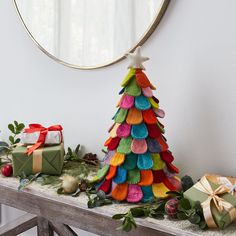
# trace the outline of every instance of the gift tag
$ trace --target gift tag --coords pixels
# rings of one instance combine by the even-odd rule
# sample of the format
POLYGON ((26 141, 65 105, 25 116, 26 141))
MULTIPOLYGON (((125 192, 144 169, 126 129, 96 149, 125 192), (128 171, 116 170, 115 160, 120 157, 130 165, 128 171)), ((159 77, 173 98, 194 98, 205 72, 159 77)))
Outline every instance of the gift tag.
POLYGON ((153 175, 151 170, 141 170, 140 172, 141 178, 140 182, 138 184, 141 186, 150 186, 153 182, 153 175))
POLYGON ((140 124, 143 120, 142 112, 139 110, 135 108, 131 108, 128 113, 126 120, 127 123, 131 125, 140 124))
POLYGON ((107 151, 109 152, 105 155, 104 160, 105 164, 110 164, 110 161, 113 156, 114 156, 115 152, 116 151, 107 151))
POLYGON ((131 79, 135 78, 135 69, 133 68, 131 68, 126 76, 122 82, 121 85, 123 87, 127 86, 131 79))
POLYGON ((142 111, 142 115, 145 122, 145 123, 150 124, 156 124, 157 122, 157 121, 154 111, 151 109, 147 110, 142 111))
POLYGON ((111 135, 109 136, 113 138, 117 137, 117 130, 120 125, 119 123, 115 123, 115 124, 112 129, 111 129, 109 133, 111 135))
POLYGON ((128 191, 127 202, 133 203, 140 202, 143 197, 143 195, 141 187, 137 185, 129 184, 128 191))
POLYGON ((130 125, 126 123, 121 123, 116 132, 117 136, 119 136, 121 138, 126 138, 130 136, 131 128, 131 126, 130 125))
POLYGON ((127 86, 126 88, 125 86, 125 94, 127 94, 131 96, 139 96, 141 93, 141 89, 137 84, 135 78, 132 78, 128 85, 127 86))
POLYGON ((123 96, 120 102, 119 106, 124 109, 129 109, 133 107, 134 105, 134 97, 132 96, 130 96, 126 94, 124 95, 123 96))
POLYGON ((107 147, 108 147, 109 150, 114 150, 118 147, 120 140, 120 138, 118 137, 114 137, 116 138, 112 138, 112 139, 109 143, 107 147))
POLYGON ((132 170, 128 170, 127 173, 128 171, 127 176, 127 182, 130 184, 136 184, 140 182, 140 170, 138 169, 134 169, 132 170))
POLYGON ((120 166, 119 166, 117 170, 117 172, 115 178, 113 180, 115 183, 120 184, 125 182, 127 177, 127 170, 120 166))
POLYGON ((161 135, 161 131, 157 125, 158 124, 147 124, 147 128, 149 137, 152 138, 157 138, 161 135))
POLYGON ((158 143, 156 139, 148 138, 147 139, 147 144, 149 152, 154 153, 160 153, 162 151, 161 148, 160 144, 158 143))
POLYGON ((97 173, 97 175, 98 179, 103 179, 108 171, 109 169, 109 165, 104 165, 103 168, 99 169, 97 173))
POLYGON ((143 194, 142 202, 147 203, 145 202, 149 202, 154 198, 152 190, 152 186, 143 186, 141 187, 143 194))
POLYGON ((110 179, 111 180, 106 180, 102 183, 103 184, 99 186, 98 191, 100 190, 107 194, 111 191, 111 186, 112 180, 110 179))
POLYGON ((137 161, 138 155, 131 153, 125 156, 125 160, 122 166, 127 170, 131 170, 136 168, 137 166, 137 161))
POLYGON ((128 110, 120 108, 115 116, 114 120, 115 120, 116 123, 123 123, 121 122, 125 121, 128 111, 128 110))
POLYGON ((117 185, 112 192, 112 198, 118 201, 124 201, 126 198, 128 194, 128 184, 126 181, 125 183, 119 184, 117 184, 117 185))
POLYGON ((159 109, 154 108, 154 110, 153 108, 154 112, 156 115, 157 116, 161 118, 164 118, 165 117, 165 113, 164 110, 157 108, 159 109))
POLYGON ((159 108, 159 104, 157 102, 154 98, 154 97, 150 98, 149 97, 149 101, 152 107, 158 109, 159 108))
POLYGON ((138 125, 132 125, 131 134, 132 137, 136 139, 145 139, 148 135, 148 131, 146 126, 145 123, 142 123, 138 125))
POLYGON ((131 149, 132 137, 127 137, 129 138, 122 138, 117 149, 117 152, 124 154, 128 154, 131 153, 131 149))
POLYGON ((166 175, 164 171, 162 170, 155 170, 157 171, 153 171, 153 182, 156 183, 162 183, 166 177, 166 175))
POLYGON ((160 170, 164 169, 165 165, 165 163, 161 158, 160 154, 158 153, 154 153, 152 154, 151 154, 153 162, 153 168, 151 169, 156 170, 160 170))
POLYGON ((114 166, 118 166, 122 164, 123 163, 125 159, 125 155, 120 153, 116 152, 113 156, 110 161, 110 165, 114 166))
POLYGON ((138 85, 142 88, 146 88, 151 86, 151 84, 145 73, 142 72, 142 70, 138 70, 137 68, 136 73, 136 80, 138 85))
POLYGON ((133 139, 131 146, 131 149, 133 153, 138 154, 142 154, 146 152, 147 150, 147 144, 145 139, 133 139))
POLYGON ((135 97, 135 107, 139 110, 146 110, 150 108, 151 106, 151 105, 148 98, 142 95, 135 97))
POLYGON ((151 169, 153 166, 153 161, 150 153, 148 152, 144 153, 146 154, 139 154, 138 156, 137 167, 142 170, 144 170, 151 169))
POLYGON ((114 166, 110 165, 109 171, 107 175, 106 174, 106 179, 109 179, 107 180, 114 178, 115 174, 116 176, 117 166, 114 166))
POLYGON ((162 183, 156 183, 152 185, 152 189, 153 193, 156 198, 165 198, 169 196, 165 193, 170 190, 162 183))
POLYGON ((147 88, 142 88, 142 92, 144 96, 148 97, 152 97, 153 95, 152 89, 149 87, 145 87, 147 88))

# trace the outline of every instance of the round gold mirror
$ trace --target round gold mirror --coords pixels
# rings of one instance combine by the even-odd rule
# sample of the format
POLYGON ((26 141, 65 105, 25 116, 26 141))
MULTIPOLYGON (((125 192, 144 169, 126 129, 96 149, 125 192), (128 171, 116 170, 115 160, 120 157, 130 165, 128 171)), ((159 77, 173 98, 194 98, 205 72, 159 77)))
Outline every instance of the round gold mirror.
POLYGON ((98 0, 17 0, 13 0, 21 20, 26 29, 33 40, 43 52, 56 61, 64 65, 75 68, 84 69, 92 69, 107 66, 119 61, 124 58, 124 55, 145 42, 158 25, 167 7, 170 0, 98 0))

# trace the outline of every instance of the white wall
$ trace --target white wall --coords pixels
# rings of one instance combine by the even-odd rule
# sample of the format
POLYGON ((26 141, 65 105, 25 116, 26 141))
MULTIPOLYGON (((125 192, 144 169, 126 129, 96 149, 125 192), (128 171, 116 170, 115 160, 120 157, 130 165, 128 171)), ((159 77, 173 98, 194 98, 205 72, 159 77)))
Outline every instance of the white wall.
MULTIPOLYGON (((143 53, 152 59, 146 64, 148 76, 158 88, 157 93, 161 106, 166 112, 166 117, 163 122, 166 126, 166 134, 170 148, 176 156, 176 163, 182 170, 181 174, 191 174, 196 179, 206 172, 213 172, 228 175, 236 175, 236 108, 236 13, 235 15, 236 1, 204 0, 173 0, 168 9, 159 27, 145 44, 143 48, 143 53)), ((72 146, 80 143, 86 146, 87 150, 101 154, 100 150, 107 135, 106 129, 112 124, 111 119, 114 113, 121 81, 126 73, 127 61, 102 69, 87 71, 76 70, 68 68, 56 63, 43 54, 30 39, 19 21, 11 1, 0 1, 0 63, 1 89, 0 93, 1 109, 0 127, 3 131, 8 123, 14 119, 27 123, 32 122, 39 122, 46 125, 60 123, 64 126, 66 144, 72 146)))

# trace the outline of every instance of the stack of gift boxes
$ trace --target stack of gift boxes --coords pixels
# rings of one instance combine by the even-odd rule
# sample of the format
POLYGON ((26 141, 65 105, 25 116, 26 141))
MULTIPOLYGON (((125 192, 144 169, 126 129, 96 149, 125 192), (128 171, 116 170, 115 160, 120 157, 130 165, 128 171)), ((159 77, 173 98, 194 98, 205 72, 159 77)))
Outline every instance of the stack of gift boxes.
POLYGON ((39 173, 51 175, 61 175, 64 159, 64 148, 62 131, 62 127, 59 125, 54 125, 46 128, 38 124, 31 124, 28 129, 27 127, 22 134, 21 140, 21 144, 16 147, 13 151, 12 155, 13 165, 13 170, 14 176, 21 176, 22 174, 29 175, 39 173))

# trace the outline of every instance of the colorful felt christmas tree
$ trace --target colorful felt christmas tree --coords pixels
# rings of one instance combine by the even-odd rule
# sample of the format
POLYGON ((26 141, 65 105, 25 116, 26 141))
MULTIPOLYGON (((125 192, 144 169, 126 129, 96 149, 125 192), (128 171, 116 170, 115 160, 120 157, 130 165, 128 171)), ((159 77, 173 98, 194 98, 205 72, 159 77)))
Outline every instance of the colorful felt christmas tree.
POLYGON ((164 134, 164 127, 156 117, 163 118, 165 114, 163 110, 159 109, 159 102, 152 92, 155 88, 151 83, 143 71, 145 69, 141 63, 149 59, 141 55, 139 46, 135 51, 127 56, 130 61, 129 71, 122 83, 121 98, 117 106, 118 110, 113 118, 114 123, 109 130, 110 136, 104 145, 107 147, 107 153, 104 159, 105 165, 98 173, 99 184, 97 185, 97 189, 111 195, 114 200, 132 202, 147 202, 153 199, 154 196, 160 198, 168 197, 166 192, 170 190, 176 190, 180 188, 180 180, 174 175, 179 171, 172 163, 174 159, 168 148, 164 134))

